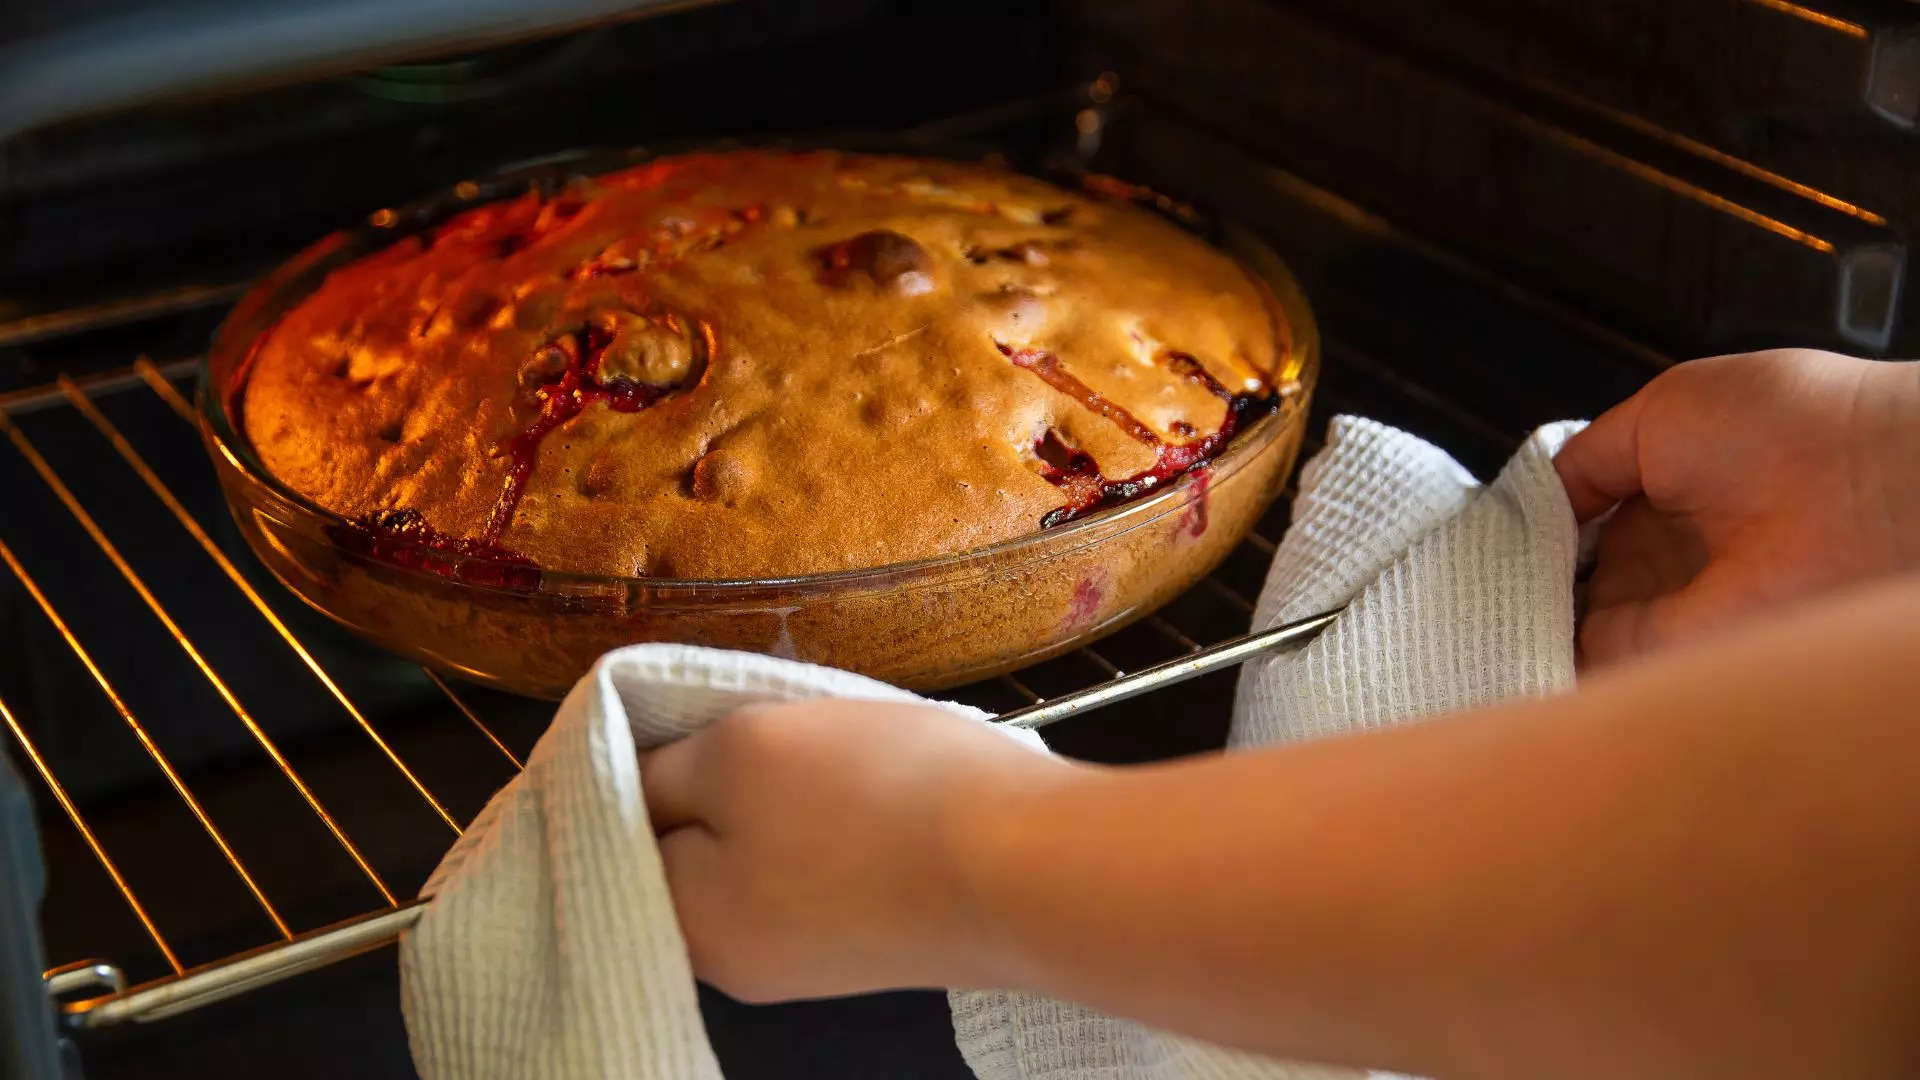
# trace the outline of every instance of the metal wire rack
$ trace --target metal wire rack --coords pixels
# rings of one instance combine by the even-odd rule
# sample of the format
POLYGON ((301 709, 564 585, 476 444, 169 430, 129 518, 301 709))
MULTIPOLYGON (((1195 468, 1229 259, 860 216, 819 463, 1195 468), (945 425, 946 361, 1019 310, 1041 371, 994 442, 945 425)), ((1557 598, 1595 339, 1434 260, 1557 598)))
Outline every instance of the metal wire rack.
MULTIPOLYGON (((179 384, 193 375, 193 360, 159 366, 143 357, 128 367, 0 395, 0 432, 152 619, 160 624, 197 679, 204 681, 381 902, 357 916, 304 928, 284 910, 187 778, 109 675, 53 595, 0 530, 0 561, 104 698, 273 931, 256 946, 190 965, 122 869, 16 707, 0 695, 0 720, 164 963, 163 972, 133 986, 115 962, 80 959, 46 972, 46 985, 72 1027, 87 1029, 161 1019, 391 943, 420 915, 426 900, 404 900, 344 824, 126 552, 145 537, 116 537, 21 421, 43 410, 72 410, 310 674, 313 686, 286 688, 286 692, 314 691, 331 700, 385 768, 394 772, 446 831, 416 839, 434 854, 461 831, 461 818, 408 761, 329 665, 282 611, 299 608, 296 600, 272 583, 256 584, 245 552, 222 545, 216 505, 196 514, 101 405, 144 394, 173 415, 173 439, 194 440, 196 417, 179 384)), ((1304 639, 1331 620, 1332 612, 1268 632, 1202 645, 1196 633, 1217 641, 1220 629, 1245 625, 1285 507, 1285 498, 1224 566, 1162 612, 1148 616, 1132 629, 1121 658, 1106 641, 1037 667, 957 690, 952 696, 1002 714, 1009 723, 1035 727, 1175 682, 1231 666, 1262 650, 1304 639), (1207 613, 1181 619, 1182 607, 1207 613)), ((412 673, 446 701, 442 727, 470 730, 470 750, 500 756, 517 772, 524 759, 475 697, 486 694, 422 668, 412 673)))

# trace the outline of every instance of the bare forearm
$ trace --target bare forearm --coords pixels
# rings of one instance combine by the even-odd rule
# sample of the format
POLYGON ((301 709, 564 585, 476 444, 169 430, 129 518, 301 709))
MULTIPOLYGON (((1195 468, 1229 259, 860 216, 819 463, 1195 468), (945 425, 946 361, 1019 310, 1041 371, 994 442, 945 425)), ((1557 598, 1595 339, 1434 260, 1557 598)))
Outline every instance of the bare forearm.
POLYGON ((1652 662, 1560 698, 1525 702, 1387 732, 1145 769, 1092 771, 1022 797, 968 845, 975 883, 1002 932, 998 971, 1009 981, 1091 1003, 1184 1032, 1287 1055, 1465 1076, 1531 1073, 1547 1065, 1557 1074, 1873 1074, 1911 1064, 1920 888, 1920 582, 1907 581, 1794 620, 1652 662))

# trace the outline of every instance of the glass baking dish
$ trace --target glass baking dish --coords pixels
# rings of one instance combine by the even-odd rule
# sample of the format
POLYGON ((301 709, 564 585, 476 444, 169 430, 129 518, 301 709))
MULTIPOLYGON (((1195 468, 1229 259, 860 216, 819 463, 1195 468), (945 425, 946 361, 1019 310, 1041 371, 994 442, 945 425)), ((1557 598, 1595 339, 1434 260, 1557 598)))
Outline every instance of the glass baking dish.
MULTIPOLYGON (((278 579, 314 608, 383 647, 439 669, 516 692, 557 699, 608 649, 636 642, 673 641, 756 651, 854 670, 912 689, 935 690, 1014 670, 1090 642, 1141 617, 1195 583, 1241 541, 1285 482, 1300 446, 1319 360, 1318 334, 1306 300, 1279 257, 1252 234, 1229 225, 1207 225, 1207 236, 1269 287, 1286 359, 1274 378, 1279 406, 1238 435, 1222 455, 1146 497, 1018 538, 951 555, 867 569, 774 579, 710 580, 601 576, 534 569, 385 538, 374 544, 360 527, 293 491, 266 470, 243 435, 236 411, 252 346, 286 311, 316 288, 331 270, 482 202, 635 163, 639 154, 582 155, 467 183, 410 207, 378 211, 365 226, 332 234, 257 283, 228 316, 204 362, 199 395, 202 431, 225 495, 245 541, 278 579)), ((1201 220, 1191 210, 1162 199, 1159 207, 1192 228, 1201 220)))

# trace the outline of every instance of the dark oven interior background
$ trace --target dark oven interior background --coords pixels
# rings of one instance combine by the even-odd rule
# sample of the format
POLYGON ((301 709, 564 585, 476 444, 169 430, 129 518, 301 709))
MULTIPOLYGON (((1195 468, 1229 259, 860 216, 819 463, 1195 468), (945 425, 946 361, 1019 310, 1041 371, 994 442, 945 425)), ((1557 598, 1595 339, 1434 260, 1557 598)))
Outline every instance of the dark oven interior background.
MULTIPOLYGON (((1222 0, 1201 6, 1157 0, 959 6, 894 0, 735 0, 466 53, 67 121, 0 141, 0 399, 12 424, 328 806, 396 894, 413 892, 453 834, 271 631, 88 414, 50 383, 152 363, 155 379, 190 396, 194 358, 243 283, 330 228, 502 166, 577 147, 694 144, 720 137, 909 137, 931 148, 979 147, 1033 168, 1078 161, 1171 191, 1263 232, 1300 276, 1327 338, 1317 416, 1358 411, 1431 437, 1485 476, 1536 423, 1603 410, 1678 357, 1770 345, 1810 344, 1870 355, 1912 355, 1920 338, 1905 248, 1920 205, 1920 6, 1814 0, 1624 0, 1592 6, 1510 0, 1222 0)), ((31 458, 12 440, 0 450, 0 536, 25 573, 0 572, 0 695, 189 965, 274 940, 269 926, 25 584, 31 578, 220 825, 290 924, 301 930, 382 906, 382 898, 330 840, 31 458)), ((372 654, 301 607, 259 570, 234 536, 196 438, 166 400, 137 374, 86 399, 286 623, 457 822, 470 817, 536 737, 547 707, 461 685, 457 696, 506 746, 503 755, 418 668, 372 654)), ((87 1034, 78 1050, 94 1076, 219 1075, 265 1064, 287 1075, 409 1076, 390 951, 153 1026, 87 1034)), ((707 996, 707 1019, 730 1077, 962 1076, 937 994, 752 1009, 707 996)), ((49 963, 103 955, 143 979, 169 970, 12 740, 8 742, 37 812, 48 885, 39 921, 49 963)), ((1233 681, 1229 674, 1067 723, 1050 738, 1067 752, 1107 761, 1163 757, 1219 744, 1233 681)), ((1239 630, 1286 511, 1284 499, 1208 586, 1099 648, 1128 670, 1239 630)), ((960 693, 983 707, 1004 709, 1102 676, 1074 657, 960 693)))

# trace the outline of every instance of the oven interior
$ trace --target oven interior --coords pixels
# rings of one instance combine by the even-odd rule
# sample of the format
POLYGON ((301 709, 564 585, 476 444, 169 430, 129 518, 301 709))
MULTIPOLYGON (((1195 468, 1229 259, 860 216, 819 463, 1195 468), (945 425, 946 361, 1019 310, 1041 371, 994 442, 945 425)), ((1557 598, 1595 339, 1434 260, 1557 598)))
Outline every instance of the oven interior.
MULTIPOLYGON (((1914 354, 1920 323, 1905 283, 1907 238, 1920 206, 1920 8, 1899 1, 1637 0, 1571 7, 1520 0, 1389 0, 1357 8, 1324 0, 1130 0, 965 7, 883 0, 736 1, 605 12, 559 4, 554 24, 413 39, 407 19, 353 30, 359 49, 238 64, 228 84, 182 79, 178 94, 16 124, 0 142, 0 700, 13 775, 0 769, 0 974, 9 1076, 214 1075, 267 1064, 288 1075, 410 1076, 391 951, 383 948, 199 1008, 111 1014, 117 980, 162 988, 184 971, 404 904, 463 824, 523 761, 551 707, 438 676, 363 646, 296 601, 251 560, 227 515, 188 411, 198 354, 242 285, 319 234, 378 209, 520 161, 581 147, 840 137, 976 147, 1036 168, 1082 164, 1159 187, 1261 232, 1300 277, 1326 338, 1313 433, 1335 412, 1359 412, 1432 438, 1484 477, 1536 423, 1599 412, 1680 357, 1789 343, 1873 355, 1914 354)), ((936 993, 749 1008, 705 992, 705 1018, 729 1077, 965 1076, 936 993)), ((1214 576, 1158 614, 1095 646, 952 696, 997 712, 1054 696, 1242 632, 1288 511, 1284 496, 1214 576)), ((1118 763, 1220 746, 1234 682, 1229 671, 1050 728, 1062 753, 1118 763)), ((74 50, 74 19, 121 19, 113 3, 76 14, 45 3, 0 36, 0 58, 74 50)))

